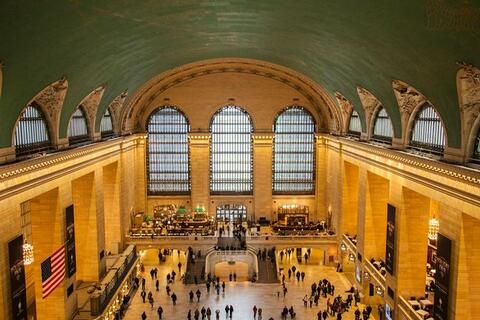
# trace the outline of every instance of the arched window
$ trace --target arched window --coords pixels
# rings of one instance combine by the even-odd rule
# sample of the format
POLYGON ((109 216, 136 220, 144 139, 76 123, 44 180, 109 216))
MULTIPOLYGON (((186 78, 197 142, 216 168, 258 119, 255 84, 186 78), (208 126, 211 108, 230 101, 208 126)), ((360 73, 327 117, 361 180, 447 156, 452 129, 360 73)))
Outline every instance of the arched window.
POLYGON ((252 138, 253 126, 249 114, 239 107, 230 105, 222 108, 214 114, 210 125, 211 139, 210 166, 210 190, 212 194, 229 194, 233 193, 244 194, 251 194, 253 189, 252 171, 253 165, 252 158, 252 138))
POLYGON ((166 106, 158 109, 151 114, 147 122, 148 142, 147 175, 148 177, 148 194, 188 194, 190 191, 190 178, 189 155, 188 133, 190 128, 187 118, 181 111, 174 107, 166 106))
POLYGON ((273 192, 276 194, 313 194, 315 190, 315 123, 311 114, 301 107, 292 107, 284 110, 277 117, 274 124, 273 177, 273 192))
POLYGON ((72 145, 79 144, 88 141, 89 139, 87 120, 82 106, 79 106, 72 116, 69 123, 68 132, 69 144, 72 145))
POLYGON ((28 106, 27 106, 22 113, 15 129, 15 144, 17 157, 25 156, 31 154, 44 151, 48 151, 51 147, 51 142, 49 138, 49 133, 46 120, 40 108, 35 102, 28 106))
POLYGON ((393 129, 391 120, 388 114, 382 106, 380 110, 379 110, 375 119, 372 140, 382 142, 391 143, 393 136, 393 129))
POLYGON ((102 139, 110 138, 114 135, 113 128, 112 118, 108 108, 107 108, 103 116, 102 117, 100 127, 101 135, 102 139))
POLYGON ((439 154, 442 154, 445 146, 445 131, 440 117, 433 107, 429 104, 424 104, 417 113, 414 121, 409 144, 412 148, 422 151, 426 151, 439 154))
POLYGON ((362 128, 360 118, 358 112, 355 110, 354 109, 350 117, 348 132, 349 135, 358 136, 362 135, 361 134, 362 128))

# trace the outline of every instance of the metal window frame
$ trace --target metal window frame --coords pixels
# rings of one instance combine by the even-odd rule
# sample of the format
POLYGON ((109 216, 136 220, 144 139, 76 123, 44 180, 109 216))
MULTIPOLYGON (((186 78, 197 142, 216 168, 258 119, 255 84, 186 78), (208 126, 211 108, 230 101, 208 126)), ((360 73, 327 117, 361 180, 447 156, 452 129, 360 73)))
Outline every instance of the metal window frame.
POLYGON ((33 100, 22 112, 17 123, 14 131, 15 133, 15 147, 17 159, 29 156, 36 153, 53 151, 53 147, 52 145, 49 125, 40 105, 33 100), (30 143, 22 143, 18 144, 19 140, 29 140, 27 139, 22 139, 27 135, 31 138, 39 138, 42 129, 38 127, 42 125, 45 127, 46 139, 41 141, 40 140, 30 143), (29 108, 33 108, 40 116, 33 119, 23 117, 29 108), (21 137, 18 136, 17 131, 21 123, 26 123, 30 121, 32 125, 23 128, 21 137))
MULTIPOLYGON (((155 196, 187 195, 191 195, 191 169, 190 148, 189 137, 188 135, 190 131, 190 122, 188 118, 184 112, 179 108, 175 106, 168 105, 164 105, 157 108, 151 113, 147 119, 145 128, 147 133, 146 150, 146 154, 147 194, 155 196), (185 120, 187 127, 187 132, 177 132, 178 134, 187 134, 186 146, 187 144, 187 172, 182 172, 182 174, 187 173, 188 178, 187 185, 187 191, 156 191, 151 189, 152 183, 155 184, 165 183, 166 180, 151 180, 151 174, 159 173, 161 174, 163 172, 151 172, 150 149, 149 127, 152 117, 159 112, 166 109, 174 110, 180 114, 185 120)), ((185 184, 185 180, 179 180, 181 184, 185 184)), ((157 134, 161 134, 166 132, 156 132, 157 134)), ((170 133, 176 133, 175 131, 170 133)), ((162 154, 158 152, 157 154, 162 154)), ((175 154, 171 152, 170 154, 175 154)), ((184 154, 183 152, 180 154, 184 154)))
POLYGON ((108 107, 105 111, 105 112, 102 117, 101 122, 100 129, 102 129, 102 122, 106 119, 108 118, 110 122, 112 130, 101 131, 103 130, 100 131, 102 140, 105 140, 110 139, 116 136, 114 130, 113 119, 110 111, 108 107))
POLYGON ((73 119, 78 119, 82 118, 85 122, 86 130, 86 134, 82 134, 73 136, 68 136, 69 144, 71 146, 84 144, 88 142, 90 142, 90 130, 87 116, 83 106, 81 104, 74 112, 71 117, 69 123, 69 129, 73 119), (81 117, 77 116, 74 116, 78 109, 79 110, 81 111, 82 115, 81 117))
POLYGON ((435 109, 432 105, 428 103, 424 103, 418 110, 415 116, 412 127, 410 131, 409 138, 409 143, 408 147, 421 152, 430 154, 443 155, 445 147, 446 139, 446 133, 444 125, 439 113, 435 109), (424 130, 420 132, 423 137, 430 137, 434 134, 437 137, 441 133, 443 133, 443 139, 444 145, 435 144, 435 143, 416 141, 414 140, 414 136, 416 132, 417 125, 421 124, 430 123, 436 123, 429 126, 425 125, 424 130), (428 109, 431 109, 435 118, 421 118, 423 112, 428 109), (439 123, 441 126, 434 126, 439 123), (432 129, 434 133, 428 131, 432 129))
MULTIPOLYGON (((272 195, 315 195, 316 191, 316 155, 315 134, 317 129, 317 125, 314 117, 309 110, 303 107, 294 105, 295 106, 289 106, 280 111, 276 116, 274 120, 273 129, 274 135, 272 151, 272 195), (294 153, 298 155, 303 154, 307 154, 312 156, 312 172, 289 171, 291 172, 283 171, 276 171, 276 155, 278 152, 276 151, 277 135, 277 123, 280 117, 284 115, 287 111, 293 109, 301 111, 311 119, 311 124, 303 124, 306 125, 313 125, 313 132, 307 132, 305 131, 301 134, 312 134, 312 152, 305 151, 294 153), (285 190, 276 190, 276 185, 281 184, 289 185, 293 183, 290 181, 276 179, 276 173, 280 174, 285 173, 300 173, 311 174, 312 178, 308 180, 292 182, 297 183, 311 184, 312 188, 311 190, 301 191, 289 189, 285 190)), ((292 145, 294 142, 288 141, 283 144, 292 145)), ((286 132, 280 134, 291 135, 293 134, 286 132)), ((302 141, 299 145, 306 145, 302 141)), ((293 154, 293 152, 285 152, 284 154, 288 153, 293 154)), ((281 162, 284 164, 288 162, 281 162)))
MULTIPOLYGON (((211 195, 252 195, 254 187, 253 153, 253 137, 254 127, 252 119, 249 113, 241 107, 236 105, 226 105, 217 110, 211 118, 209 128, 211 139, 209 146, 210 150, 209 173, 210 173, 209 190, 211 195), (213 170, 214 166, 213 163, 216 159, 215 155, 222 154, 221 152, 214 152, 214 143, 215 139, 214 135, 218 133, 213 132, 213 125, 217 116, 227 110, 237 110, 247 117, 249 126, 249 133, 250 137, 249 142, 250 146, 249 151, 243 152, 245 154, 248 152, 250 156, 249 172, 245 172, 250 174, 250 181, 239 180, 238 183, 248 184, 249 191, 240 191, 228 190, 222 191, 214 190, 215 184, 222 184, 224 185, 236 183, 237 182, 219 182, 214 179, 214 174, 213 170)), ((245 132, 229 132, 224 134, 248 134, 245 132)), ((239 173, 239 171, 228 171, 227 174, 239 173)), ((231 154, 234 152, 226 152, 223 154, 231 154)), ((238 144, 247 144, 245 143, 235 143, 238 144)))
POLYGON ((353 110, 350 116, 349 120, 349 124, 347 132, 348 135, 356 137, 361 137, 362 127, 360 116, 356 110, 353 110), (351 129, 352 118, 358 120, 360 131, 355 131, 351 129))
POLYGON ((387 111, 383 106, 380 106, 377 111, 375 115, 375 119, 374 122, 372 135, 371 140, 381 143, 390 144, 391 146, 393 140, 394 132, 393 125, 390 116, 387 111), (379 119, 385 120, 384 122, 387 120, 389 121, 391 129, 392 129, 392 136, 385 135, 381 134, 375 134, 375 130, 377 127, 377 125, 381 125, 380 129, 381 133, 386 133, 386 130, 388 126, 388 124, 384 124, 380 123, 379 119), (385 111, 386 116, 383 116, 385 115, 380 116, 381 111, 385 111))

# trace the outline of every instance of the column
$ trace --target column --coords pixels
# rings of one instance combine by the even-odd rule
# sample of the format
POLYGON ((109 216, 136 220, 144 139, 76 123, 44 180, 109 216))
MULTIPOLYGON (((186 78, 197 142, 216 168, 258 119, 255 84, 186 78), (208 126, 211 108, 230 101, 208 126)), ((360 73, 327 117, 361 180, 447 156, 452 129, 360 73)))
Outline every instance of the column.
POLYGON ((315 220, 326 220, 328 215, 327 196, 327 187, 326 183, 327 179, 327 152, 324 139, 320 137, 317 137, 316 142, 316 167, 315 165, 316 174, 315 191, 316 197, 315 216, 310 217, 310 219, 315 220))
POLYGON ((66 289, 73 280, 68 278, 60 284, 47 298, 42 299, 42 288, 41 263, 49 257, 65 243, 65 209, 71 201, 70 190, 69 186, 62 186, 62 187, 54 189, 36 197, 31 200, 32 244, 34 248, 35 261, 32 265, 35 285, 36 311, 38 319, 67 319, 71 317, 72 311, 75 307, 76 303, 76 294, 66 298, 66 289))
POLYGON ((98 281, 105 270, 105 258, 100 258, 100 254, 104 249, 104 227, 103 204, 103 175, 99 169, 86 175, 72 181, 72 193, 74 209, 77 270, 77 279, 85 281, 98 281))
POLYGON ((122 236, 125 232, 120 215, 120 172, 118 162, 113 163, 103 167, 104 212, 105 228, 105 250, 115 254, 119 253, 122 249, 121 245, 122 243, 122 236))
POLYGON ((210 134, 204 133, 189 133, 190 155, 190 161, 191 193, 191 201, 192 207, 202 206, 206 208, 209 208, 210 191, 210 187, 209 183, 210 179, 210 134))
POLYGON ((430 199, 410 189, 403 187, 403 204, 401 208, 397 208, 396 221, 396 228, 397 232, 395 241, 396 243, 396 252, 395 256, 396 262, 396 266, 395 273, 397 294, 407 298, 411 296, 424 296, 425 292, 426 271, 428 236, 428 225, 430 210, 430 199))
POLYGON ((341 230, 339 230, 339 235, 347 233, 352 236, 357 234, 357 219, 358 211, 359 189, 359 168, 355 165, 345 161, 343 163, 343 185, 341 223, 341 230))
POLYGON ((267 220, 272 220, 272 170, 273 134, 260 134, 253 134, 253 157, 254 169, 253 173, 254 183, 254 213, 253 219, 257 220, 261 217, 266 217, 267 220))

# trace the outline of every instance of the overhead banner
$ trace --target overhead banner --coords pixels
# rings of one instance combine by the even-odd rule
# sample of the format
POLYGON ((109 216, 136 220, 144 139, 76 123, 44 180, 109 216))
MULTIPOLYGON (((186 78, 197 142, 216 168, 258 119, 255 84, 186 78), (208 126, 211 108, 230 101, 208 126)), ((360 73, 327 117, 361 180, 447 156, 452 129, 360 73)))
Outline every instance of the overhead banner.
POLYGON ((394 273, 394 268, 395 246, 395 219, 396 209, 393 205, 389 204, 387 206, 387 219, 386 242, 386 269, 392 276, 394 273))
POLYGON ((448 320, 448 308, 449 294, 450 274, 451 250, 452 243, 450 239, 438 233, 437 249, 435 281, 434 304, 434 319, 439 320, 448 320))
POLYGON ((23 235, 21 235, 8 243, 9 262, 10 270, 11 298, 11 302, 13 319, 18 320, 27 320, 27 303, 26 294, 25 273, 23 257, 23 235))
POLYGON ((75 241, 74 218, 74 206, 72 205, 66 208, 66 246, 67 274, 69 278, 74 275, 76 271, 76 264, 75 241))

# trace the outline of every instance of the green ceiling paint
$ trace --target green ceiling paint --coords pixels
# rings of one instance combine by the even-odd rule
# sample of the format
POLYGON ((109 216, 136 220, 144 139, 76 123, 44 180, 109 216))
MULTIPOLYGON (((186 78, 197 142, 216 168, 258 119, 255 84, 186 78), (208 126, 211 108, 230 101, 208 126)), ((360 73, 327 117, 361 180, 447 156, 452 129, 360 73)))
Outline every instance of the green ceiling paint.
MULTIPOLYGON (((61 117, 60 136, 66 136, 68 119, 81 99, 102 83, 108 84, 97 114, 97 129, 106 106, 127 87, 131 94, 147 80, 159 73, 182 64, 210 58, 239 57, 265 60, 289 67, 310 77, 331 92, 338 90, 354 104, 357 111, 363 116, 355 86, 360 85, 377 96, 391 116, 396 135, 400 134, 400 116, 391 84, 392 79, 399 79, 412 85, 428 98, 442 115, 450 141, 450 146, 460 147, 460 120, 455 82, 457 68, 455 62, 461 59, 480 66, 480 33, 433 30, 427 19, 426 5, 435 1, 401 0, 368 1, 348 0, 327 1, 323 0, 264 0, 260 1, 240 0, 221 1, 203 0, 143 0, 73 0, 69 1, 41 0, 3 0, 0 4, 0 59, 5 61, 2 95, 0 99, 0 147, 9 146, 15 120, 28 101, 39 91, 65 74, 70 82, 61 117)), ((456 1, 446 1, 448 6, 456 1)))

